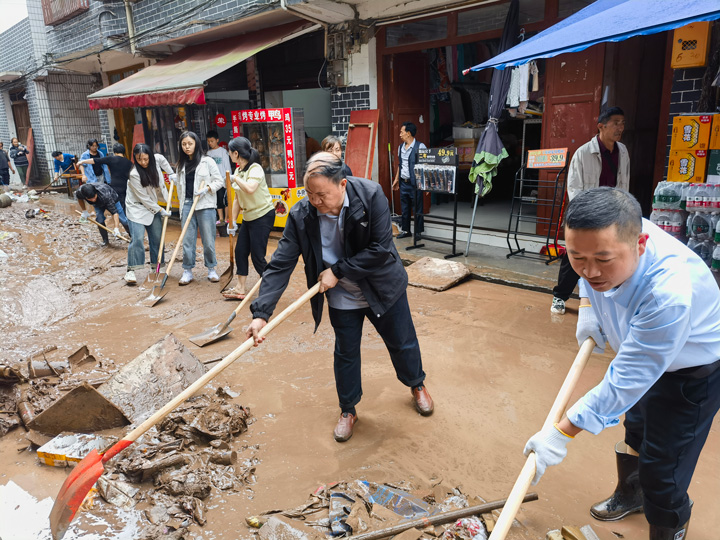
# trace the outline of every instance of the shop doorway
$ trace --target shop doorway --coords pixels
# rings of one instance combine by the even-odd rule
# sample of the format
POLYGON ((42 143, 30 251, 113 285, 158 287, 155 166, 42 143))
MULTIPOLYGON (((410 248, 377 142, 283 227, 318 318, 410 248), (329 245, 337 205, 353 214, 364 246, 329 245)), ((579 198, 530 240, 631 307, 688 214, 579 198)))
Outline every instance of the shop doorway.
MULTIPOLYGON (((394 178, 398 165, 398 149, 402 143, 399 136, 401 126, 407 122, 413 122, 417 127, 416 139, 430 148, 429 109, 429 79, 427 54, 423 51, 389 55, 385 57, 384 67, 385 95, 389 97, 390 117, 386 125, 388 129, 387 135, 391 150, 393 167, 390 174, 394 178)), ((396 213, 400 214, 400 205, 399 190, 393 193, 396 213)), ((425 212, 430 211, 430 198, 426 193, 425 212)))
MULTIPOLYGON (((12 109, 17 136, 19 140, 22 144, 27 144, 28 133, 31 126, 30 123, 30 118, 28 104, 25 100, 17 101, 12 102, 12 109)), ((24 94, 24 92, 20 92, 20 94, 24 94)))

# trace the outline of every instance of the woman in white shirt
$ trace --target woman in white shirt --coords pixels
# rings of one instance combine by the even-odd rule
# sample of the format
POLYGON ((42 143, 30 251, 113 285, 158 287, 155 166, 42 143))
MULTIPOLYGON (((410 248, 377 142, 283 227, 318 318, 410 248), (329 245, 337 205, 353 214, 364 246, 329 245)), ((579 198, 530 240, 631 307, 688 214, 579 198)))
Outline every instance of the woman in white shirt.
POLYGON ((237 222, 239 214, 243 212, 243 221, 239 231, 235 249, 235 258, 237 269, 237 287, 230 293, 239 299, 244 299, 246 292, 246 281, 249 269, 248 260, 249 255, 256 270, 261 277, 267 264, 265 260, 269 235, 275 221, 275 208, 267 185, 264 171, 257 151, 246 137, 236 137, 228 143, 230 159, 238 165, 236 173, 231 177, 231 185, 235 193, 230 223, 228 225, 228 234, 235 235, 238 229, 237 222))
POLYGON ((199 137, 194 132, 186 131, 181 134, 179 142, 178 178, 177 187, 181 211, 181 223, 184 228, 195 196, 200 196, 183 241, 183 274, 178 284, 186 285, 193 280, 192 271, 196 262, 196 248, 198 229, 203 246, 204 263, 208 270, 208 279, 212 282, 219 282, 219 277, 216 271, 217 262, 215 251, 216 221, 216 192, 224 186, 224 181, 214 160, 204 155, 199 137), (199 189, 204 182, 204 188, 199 189))
POLYGON ((172 168, 166 158, 160 154, 153 154, 149 146, 141 143, 134 146, 133 153, 133 160, 135 165, 130 172, 126 194, 126 213, 128 220, 131 238, 131 242, 128 249, 128 259, 127 272, 124 279, 129 285, 137 282, 135 271, 143 268, 145 262, 144 235, 147 230, 149 244, 150 262, 153 267, 157 266, 159 246, 162 230, 163 217, 171 213, 159 205, 158 198, 167 201, 169 196, 162 175, 163 170, 170 175, 174 174, 172 168))

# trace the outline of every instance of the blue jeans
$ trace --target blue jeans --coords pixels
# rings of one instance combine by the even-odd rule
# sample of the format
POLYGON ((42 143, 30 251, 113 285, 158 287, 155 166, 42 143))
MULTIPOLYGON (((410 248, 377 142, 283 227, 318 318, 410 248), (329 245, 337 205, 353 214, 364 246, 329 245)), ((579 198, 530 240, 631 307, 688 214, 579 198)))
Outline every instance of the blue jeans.
MULTIPOLYGON (((163 218, 159 212, 154 217, 153 222, 148 226, 128 220, 130 232, 132 238, 128 250, 128 270, 133 270, 143 269, 145 262, 144 235, 147 230, 149 245, 150 261, 153 266, 157 265, 159 247, 162 231, 163 218)), ((162 253, 162 262, 166 261, 162 253)))
MULTIPOLYGON (((120 202, 116 202, 116 206, 115 207, 117 211, 120 223, 122 224, 125 229, 129 232, 128 220, 125 213, 123 208, 120 202)), ((95 206, 96 219, 94 220, 103 225, 105 225, 105 215, 103 210, 97 209, 95 206)))
POLYGON ((422 384, 426 376, 423 370, 420 349, 408 303, 407 294, 405 293, 381 317, 377 317, 370 308, 365 308, 350 310, 341 310, 329 307, 330 321, 335 333, 334 368, 337 392, 340 406, 343 412, 350 411, 360 400, 362 395, 361 374, 361 359, 360 350, 364 318, 368 318, 382 338, 390 355, 397 377, 402 383, 411 388, 422 384))
MULTIPOLYGON (((183 269, 190 270, 194 268, 196 261, 196 247, 198 230, 199 230, 202 243, 205 266, 209 269, 215 268, 217 264, 215 252, 216 220, 216 210, 213 208, 209 209, 195 210, 183 240, 183 269)), ((184 228, 193 201, 191 199, 186 199, 183 205, 181 223, 184 228)))

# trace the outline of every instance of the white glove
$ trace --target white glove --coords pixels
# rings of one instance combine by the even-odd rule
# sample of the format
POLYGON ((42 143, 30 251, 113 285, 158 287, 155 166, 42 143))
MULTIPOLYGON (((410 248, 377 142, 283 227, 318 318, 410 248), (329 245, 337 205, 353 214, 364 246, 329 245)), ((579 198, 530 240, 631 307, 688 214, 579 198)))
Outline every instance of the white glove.
POLYGON ((161 216, 164 217, 170 217, 171 215, 171 211, 165 209, 161 209, 160 212, 161 216))
POLYGON ((232 236, 236 236, 235 235, 237 231, 237 223, 228 223, 227 228, 227 233, 232 236))
POLYGON ((90 216, 89 212, 85 210, 84 210, 81 215, 81 218, 86 219, 90 216))
POLYGON ((576 330, 576 338, 580 347, 589 336, 595 341, 596 346, 593 352, 603 354, 605 347, 606 339, 599 322, 592 307, 580 307, 578 314, 578 320, 576 330))
POLYGON ((561 463, 567 454, 566 444, 572 439, 562 433, 554 426, 550 426, 538 432, 528 440, 524 449, 523 453, 526 457, 533 451, 536 455, 536 472, 531 485, 536 485, 544 473, 548 466, 557 465, 561 463))
POLYGON ((177 181, 177 175, 173 173, 174 174, 169 174, 168 177, 171 182, 176 183, 177 181))
POLYGON ((194 197, 197 197, 204 194, 209 192, 208 188, 206 187, 201 190, 196 190, 194 193, 194 197))
POLYGON ((113 233, 116 238, 120 238, 120 232, 118 228, 114 228, 113 233))

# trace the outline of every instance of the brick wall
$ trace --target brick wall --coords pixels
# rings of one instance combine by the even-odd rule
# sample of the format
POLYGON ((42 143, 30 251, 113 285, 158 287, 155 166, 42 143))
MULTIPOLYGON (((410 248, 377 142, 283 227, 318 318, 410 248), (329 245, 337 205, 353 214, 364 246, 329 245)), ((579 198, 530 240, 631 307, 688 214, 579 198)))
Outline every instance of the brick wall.
POLYGON ((19 71, 25 73, 35 69, 35 60, 33 52, 33 45, 32 40, 26 38, 31 35, 30 26, 30 22, 28 17, 0 34, 0 71, 19 71))
POLYGON ((331 100, 331 114, 332 130, 333 134, 345 140, 347 136, 350 114, 351 110, 365 110, 370 109, 370 84, 365 84, 361 85, 333 89, 331 100))
POLYGON ((700 112, 697 107, 701 92, 703 78, 706 70, 703 66, 699 68, 694 68, 678 69, 674 70, 667 131, 667 143, 665 157, 665 172, 664 179, 667 179, 667 165, 670 149, 673 119, 680 114, 686 114, 700 112))
POLYGON ((87 139, 96 138, 105 142, 111 147, 111 141, 105 111, 94 111, 89 109, 86 96, 101 88, 99 77, 92 75, 53 73, 48 76, 46 85, 47 89, 49 107, 48 114, 51 118, 54 130, 54 147, 49 149, 50 153, 55 150, 80 155, 86 148, 87 139), (104 120, 105 130, 102 125, 99 112, 101 112, 104 120))
MULTIPOLYGON (((209 29, 222 24, 240 19, 258 10, 277 8, 276 3, 271 0, 141 0, 132 4, 133 19, 136 33, 138 37, 137 46, 141 47, 209 29)), ((127 39, 127 23, 124 5, 121 0, 91 0, 88 11, 55 27, 47 27, 48 45, 54 56, 58 58, 72 53, 88 51, 98 47, 115 44, 118 38, 127 39)))

